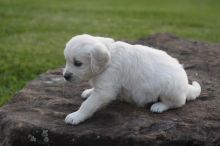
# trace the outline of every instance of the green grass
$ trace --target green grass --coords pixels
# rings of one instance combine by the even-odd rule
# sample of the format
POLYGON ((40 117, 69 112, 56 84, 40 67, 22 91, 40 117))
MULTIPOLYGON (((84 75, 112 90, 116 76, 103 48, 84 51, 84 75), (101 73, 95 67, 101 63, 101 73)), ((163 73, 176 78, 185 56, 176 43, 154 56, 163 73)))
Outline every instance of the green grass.
POLYGON ((27 0, 1 0, 0 3, 0 106, 8 101, 12 95, 25 86, 27 82, 33 79, 38 75, 49 69, 56 68, 64 64, 63 51, 65 44, 71 37, 78 34, 87 33, 95 35, 108 36, 117 39, 121 38, 129 40, 133 40, 157 32, 169 32, 185 38, 197 40, 203 40, 211 42, 220 42, 220 0, 168 0, 164 1, 158 0, 94 0, 89 1, 87 0, 47 0, 37 0, 33 1, 27 0))

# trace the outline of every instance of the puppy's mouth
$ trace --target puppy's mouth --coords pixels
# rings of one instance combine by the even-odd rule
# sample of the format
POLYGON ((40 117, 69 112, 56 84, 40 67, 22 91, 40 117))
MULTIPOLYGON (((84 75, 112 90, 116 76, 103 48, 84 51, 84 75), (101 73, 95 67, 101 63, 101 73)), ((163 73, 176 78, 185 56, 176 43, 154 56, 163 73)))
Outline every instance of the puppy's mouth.
POLYGON ((75 77, 73 77, 66 79, 64 76, 64 80, 68 82, 75 83, 80 83, 81 82, 80 78, 73 76, 75 77))

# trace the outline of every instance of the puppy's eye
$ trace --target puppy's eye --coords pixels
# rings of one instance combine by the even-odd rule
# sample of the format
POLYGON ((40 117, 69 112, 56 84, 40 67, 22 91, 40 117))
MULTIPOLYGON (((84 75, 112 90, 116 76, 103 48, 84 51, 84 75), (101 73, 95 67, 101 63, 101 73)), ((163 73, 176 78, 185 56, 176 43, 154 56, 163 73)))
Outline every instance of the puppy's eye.
POLYGON ((80 67, 82 64, 82 62, 75 60, 74 61, 74 65, 78 67, 80 67))

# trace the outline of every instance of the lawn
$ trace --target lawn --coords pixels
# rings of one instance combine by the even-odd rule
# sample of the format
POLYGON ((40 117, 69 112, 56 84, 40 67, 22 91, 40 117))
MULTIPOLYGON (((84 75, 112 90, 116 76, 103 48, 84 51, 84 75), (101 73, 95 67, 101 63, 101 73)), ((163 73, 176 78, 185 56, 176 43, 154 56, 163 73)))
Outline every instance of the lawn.
POLYGON ((49 69, 56 68, 64 64, 63 51, 66 42, 73 36, 78 34, 87 33, 95 35, 106 36, 112 37, 116 39, 123 39, 132 40, 158 32, 169 32, 188 39, 201 40, 220 43, 220 0, 168 0, 164 1, 158 0, 94 0, 89 1, 83 0, 37 0, 33 1, 27 0, 1 0, 0 3, 0 106, 5 103, 18 91, 24 87, 27 82, 33 79, 38 75, 49 69))

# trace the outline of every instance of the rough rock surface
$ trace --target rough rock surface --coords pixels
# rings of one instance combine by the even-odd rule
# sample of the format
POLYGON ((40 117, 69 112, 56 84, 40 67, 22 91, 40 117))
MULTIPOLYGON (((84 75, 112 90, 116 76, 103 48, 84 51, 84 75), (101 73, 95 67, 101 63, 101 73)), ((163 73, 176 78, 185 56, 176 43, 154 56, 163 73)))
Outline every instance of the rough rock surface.
POLYGON ((80 105, 83 101, 80 97, 81 92, 89 86, 86 83, 78 85, 67 83, 61 81, 61 69, 53 70, 41 75, 36 79, 28 84, 25 88, 15 95, 11 102, 0 109, 0 145, 5 146, 33 146, 37 145, 42 146, 71 146, 75 145, 80 146, 140 146, 144 145, 153 146, 179 145, 180 146, 220 145, 220 51, 220 45, 194 41, 185 40, 169 34, 158 34, 138 40, 135 43, 143 44, 155 47, 166 51, 173 56, 179 59, 182 64, 184 64, 190 80, 195 80, 200 82, 202 86, 202 98, 187 103, 184 107, 159 114, 151 113, 149 109, 150 105, 145 108, 138 108, 126 103, 114 102, 105 108, 95 114, 92 118, 77 126, 66 125, 63 120, 67 114, 78 109, 80 105))

